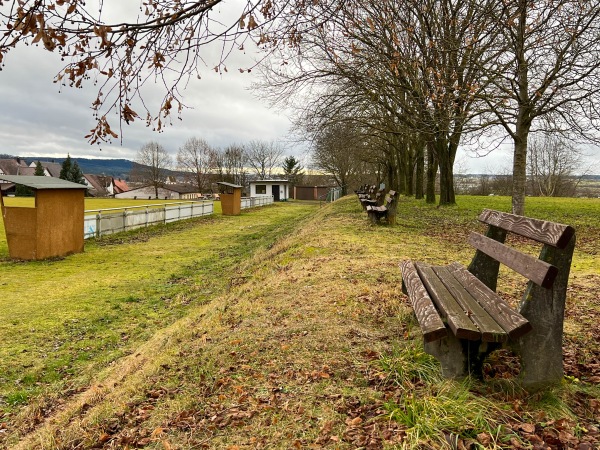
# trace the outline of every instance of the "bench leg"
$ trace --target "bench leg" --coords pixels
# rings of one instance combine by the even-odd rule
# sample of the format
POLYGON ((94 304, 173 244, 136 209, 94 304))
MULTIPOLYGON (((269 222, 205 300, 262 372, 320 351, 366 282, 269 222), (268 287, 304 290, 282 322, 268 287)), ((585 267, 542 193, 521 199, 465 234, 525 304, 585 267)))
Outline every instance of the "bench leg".
POLYGON ((476 341, 460 340, 450 333, 447 337, 428 343, 424 343, 424 348, 425 352, 433 356, 441 363, 442 369, 442 374, 444 378, 457 379, 465 378, 469 375, 479 379, 483 379, 483 362, 488 355, 494 350, 500 347, 499 344, 476 341))
POLYGON ((467 374, 467 359, 463 351, 462 342, 453 335, 449 333, 447 337, 431 342, 424 343, 424 348, 425 352, 435 357, 441 364, 443 377, 448 378, 457 379, 464 378, 467 374))

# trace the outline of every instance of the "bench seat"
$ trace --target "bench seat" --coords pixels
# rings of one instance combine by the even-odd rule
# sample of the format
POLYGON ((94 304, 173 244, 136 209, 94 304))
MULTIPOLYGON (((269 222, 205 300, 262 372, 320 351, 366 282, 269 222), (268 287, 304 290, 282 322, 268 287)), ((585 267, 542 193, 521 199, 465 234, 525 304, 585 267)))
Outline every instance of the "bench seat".
POLYGON ((410 261, 405 261, 401 264, 403 280, 411 298, 417 319, 422 329, 425 341, 430 342, 447 336, 449 330, 459 339, 487 342, 506 342, 510 339, 515 339, 529 332, 532 328, 529 322, 503 299, 474 276, 463 266, 457 263, 453 263, 447 266, 433 266, 420 263, 414 264, 410 261), (423 302, 422 306, 414 305, 415 301, 423 302))

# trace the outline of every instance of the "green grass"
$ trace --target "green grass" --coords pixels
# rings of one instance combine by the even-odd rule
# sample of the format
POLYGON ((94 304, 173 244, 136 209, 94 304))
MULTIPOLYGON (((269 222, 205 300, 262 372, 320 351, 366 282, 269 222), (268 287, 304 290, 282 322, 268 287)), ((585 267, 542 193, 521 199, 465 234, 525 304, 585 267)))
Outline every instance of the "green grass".
MULTIPOLYGON (((589 378, 600 349, 598 341, 600 200, 558 199, 527 199, 527 214, 573 225, 579 236, 573 262, 565 324, 565 384, 548 392, 529 395, 510 380, 452 382, 441 379, 439 364, 423 351, 422 338, 402 289, 398 263, 407 258, 444 264, 453 261, 468 262, 474 253, 465 242, 469 232, 481 228, 476 218, 484 207, 509 211, 511 199, 500 197, 458 197, 459 206, 440 208, 402 197, 396 226, 372 226, 353 196, 324 207, 292 202, 244 212, 238 217, 212 217, 114 236, 87 244, 85 253, 54 261, 23 263, 2 261, 0 385, 6 433, 0 433, 0 444, 12 448, 215 448, 365 448, 371 440, 384 448, 513 448, 520 440, 525 448, 536 443, 515 425, 524 423, 551 430, 561 418, 560 427, 584 439, 597 419, 598 384, 589 378)), ((524 281, 503 271, 502 293, 517 297, 524 281)))
POLYGON ((27 403, 28 399, 48 389, 63 389, 67 383, 84 384, 96 370, 129 352, 160 328, 182 317, 190 307, 202 304, 225 290, 236 276, 236 266, 258 249, 270 245, 297 220, 315 208, 296 204, 289 207, 275 206, 244 213, 236 218, 213 216, 152 229, 121 234, 86 243, 85 252, 58 260, 30 262, 0 261, 2 293, 0 304, 3 319, 0 323, 0 339, 7 344, 0 347, 0 407, 6 408, 27 403))

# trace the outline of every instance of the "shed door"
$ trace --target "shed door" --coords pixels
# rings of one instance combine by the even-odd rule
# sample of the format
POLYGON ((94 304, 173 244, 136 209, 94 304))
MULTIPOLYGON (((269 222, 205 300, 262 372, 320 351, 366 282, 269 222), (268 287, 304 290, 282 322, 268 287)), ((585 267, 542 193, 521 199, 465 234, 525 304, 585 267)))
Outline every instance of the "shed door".
POLYGON ((278 185, 273 185, 272 188, 272 194, 275 202, 276 201, 280 201, 280 186, 278 185))

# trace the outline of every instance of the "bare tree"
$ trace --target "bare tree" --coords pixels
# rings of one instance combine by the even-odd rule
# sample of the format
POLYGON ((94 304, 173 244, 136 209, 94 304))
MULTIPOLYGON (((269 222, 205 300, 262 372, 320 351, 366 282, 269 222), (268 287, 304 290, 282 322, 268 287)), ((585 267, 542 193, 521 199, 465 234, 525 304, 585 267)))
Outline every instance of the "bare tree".
POLYGON ((574 195, 577 181, 574 177, 575 173, 582 167, 582 154, 573 144, 559 137, 545 135, 541 138, 536 136, 531 142, 528 153, 528 169, 533 195, 557 197, 574 195))
POLYGON ((350 127, 340 124, 330 126, 323 130, 316 137, 312 154, 313 166, 317 169, 331 175, 335 180, 337 185, 342 188, 344 194, 348 191, 349 187, 357 181, 365 171, 365 164, 362 155, 366 143, 363 135, 350 127))
POLYGON ((273 170, 281 164, 283 156, 283 149, 274 141, 266 142, 268 141, 253 140, 244 146, 245 151, 248 163, 260 179, 267 179, 273 177, 273 170))
POLYGON ((211 174, 210 172, 213 155, 214 150, 210 146, 205 140, 193 137, 187 140, 182 147, 179 148, 177 155, 177 164, 179 169, 189 175, 192 181, 198 188, 201 191, 209 187, 211 174))
MULTIPOLYGON (((336 93, 343 92, 346 96, 336 96, 333 104, 340 108, 352 103, 359 106, 336 115, 354 118, 358 123, 381 127, 380 132, 401 135, 401 139, 384 138, 390 145, 379 147, 386 150, 388 168, 412 167, 410 163, 424 158, 423 147, 428 148, 428 188, 432 187, 436 171, 440 170, 440 204, 455 204, 453 168, 457 150, 462 137, 484 105, 481 98, 486 92, 484 88, 488 82, 482 75, 482 67, 495 58, 492 45, 495 40, 492 17, 496 2, 491 0, 405 0, 401 6, 394 0, 364 1, 350 0, 343 3, 326 25, 303 35, 299 51, 291 55, 295 47, 282 56, 280 67, 276 67, 268 83, 280 91, 278 99, 285 102, 295 87, 303 94, 307 83, 317 81, 336 93), (398 149, 410 149, 411 153, 399 153, 398 149), (402 141, 419 144, 405 145, 402 141)), ((428 189, 428 198, 435 195, 432 189, 428 189)))
POLYGON ((497 59, 485 67, 487 79, 494 85, 495 95, 486 97, 491 111, 495 114, 498 121, 514 142, 512 209, 515 214, 524 214, 527 167, 528 138, 530 132, 539 131, 574 134, 590 139, 598 139, 600 81, 600 3, 596 1, 564 0, 549 0, 537 2, 526 0, 516 0, 507 2, 498 2, 495 14, 498 35, 497 46, 504 52, 497 52, 497 59))
POLYGON ((211 164, 217 175, 221 181, 227 182, 244 186, 247 180, 247 174, 246 170, 247 158, 244 148, 239 145, 233 144, 222 150, 214 150, 212 156, 212 160, 211 164))
POLYGON ((155 198, 158 198, 158 189, 164 186, 168 175, 168 171, 172 165, 172 158, 164 147, 156 142, 152 141, 145 144, 140 148, 134 161, 135 163, 132 172, 132 176, 138 180, 154 187, 155 194, 155 198))

